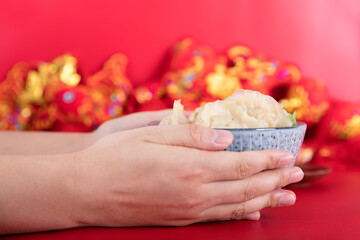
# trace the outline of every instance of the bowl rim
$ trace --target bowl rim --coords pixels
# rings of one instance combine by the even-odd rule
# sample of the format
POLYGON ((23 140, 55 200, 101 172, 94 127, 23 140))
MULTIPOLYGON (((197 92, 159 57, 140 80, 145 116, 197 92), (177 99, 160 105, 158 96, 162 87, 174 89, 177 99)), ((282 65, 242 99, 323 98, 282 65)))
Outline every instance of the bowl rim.
MULTIPOLYGON (((211 128, 214 129, 219 130, 238 131, 255 131, 253 130, 260 131, 279 130, 286 130, 299 128, 304 127, 305 127, 306 129, 307 125, 306 123, 297 121, 297 125, 296 126, 282 127, 277 127, 259 128, 211 128)), ((160 121, 152 121, 147 123, 147 126, 159 126, 160 121)))
POLYGON ((237 131, 263 131, 280 130, 289 130, 299 128, 307 127, 307 124, 303 122, 298 122, 297 120, 297 124, 296 126, 282 127, 277 127, 259 128, 214 128, 212 129, 220 130, 237 131))

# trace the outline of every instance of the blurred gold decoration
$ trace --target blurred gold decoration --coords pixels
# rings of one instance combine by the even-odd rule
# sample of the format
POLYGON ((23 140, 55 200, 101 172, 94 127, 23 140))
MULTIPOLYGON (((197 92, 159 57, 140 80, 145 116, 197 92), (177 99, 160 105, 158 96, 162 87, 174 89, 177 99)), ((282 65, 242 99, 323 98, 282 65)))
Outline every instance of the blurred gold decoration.
POLYGON ((3 102, 0 102, 0 113, 1 113, 6 116, 7 115, 11 112, 11 109, 10 104, 7 104, 3 102))
POLYGON ((21 115, 26 118, 29 118, 30 117, 32 113, 30 108, 28 107, 26 107, 21 110, 21 115))
POLYGON ((61 81, 69 86, 77 86, 79 83, 81 79, 80 75, 76 73, 77 63, 77 59, 69 54, 65 54, 65 55, 59 57, 54 60, 53 63, 59 67, 60 67, 60 79, 61 81))
POLYGON ((229 67, 229 71, 233 72, 235 76, 239 79, 242 88, 247 89, 255 90, 261 92, 268 95, 271 88, 271 84, 276 84, 278 83, 271 78, 278 80, 285 77, 292 78, 296 75, 296 78, 301 78, 295 73, 297 69, 300 75, 300 71, 295 67, 291 68, 291 64, 290 66, 282 64, 280 68, 278 61, 270 61, 262 54, 255 52, 249 48, 244 46, 239 45, 233 47, 228 50, 227 55, 233 66, 229 67), (279 77, 274 75, 279 71, 279 77))
POLYGON ((31 129, 34 130, 42 130, 51 129, 55 123, 58 110, 56 106, 52 105, 47 105, 49 106, 40 107, 34 114, 34 120, 33 118, 31 129))
POLYGON ((241 85, 238 78, 230 71, 228 71, 228 69, 225 65, 221 64, 216 64, 214 68, 215 68, 215 72, 211 73, 207 75, 205 80, 207 85, 207 91, 212 95, 215 97, 223 99, 228 97, 232 95, 234 91, 241 88, 241 85))
POLYGON ((81 80, 80 75, 76 73, 76 66, 77 62, 75 58, 68 54, 66 54, 57 58, 51 63, 40 63, 37 71, 33 70, 29 71, 26 82, 25 88, 21 94, 19 95, 18 102, 21 106, 26 106, 31 103, 40 104, 38 105, 44 104, 45 100, 43 95, 45 87, 49 84, 60 80, 62 82, 69 86, 77 86, 81 80))
POLYGON ((128 101, 133 93, 132 85, 128 80, 125 74, 127 60, 126 56, 119 54, 114 54, 104 65, 103 69, 89 78, 87 82, 80 85, 80 76, 77 72, 77 59, 66 53, 65 55, 58 57, 51 62, 43 62, 39 63, 36 69, 31 65, 24 63, 18 63, 8 72, 6 80, 0 84, 0 129, 28 130, 52 130, 90 131, 106 120, 133 111, 134 108, 132 103, 128 101))
POLYGON ((351 118, 346 120, 344 124, 342 124, 336 121, 333 121, 330 127, 330 134, 334 136, 338 136, 338 138, 342 140, 346 140, 356 136, 360 134, 360 115, 356 114, 351 117, 351 118))
POLYGON ((331 156, 331 150, 327 147, 322 147, 321 149, 320 147, 319 154, 321 157, 327 157, 331 156))
POLYGON ((306 144, 304 144, 300 150, 299 154, 296 161, 296 165, 299 165, 304 164, 310 162, 313 158, 315 152, 314 147, 310 146, 306 146, 306 144))
POLYGON ((310 101, 309 96, 309 92, 305 90, 304 86, 298 85, 291 85, 288 90, 285 98, 279 100, 280 105, 284 108, 287 112, 292 113, 296 111, 296 118, 309 123, 317 123, 326 112, 329 107, 329 102, 325 101, 318 104, 314 104, 310 101))
POLYGON ((293 65, 288 65, 285 67, 287 71, 288 71, 290 76, 291 76, 294 81, 295 82, 299 82, 301 78, 301 73, 300 69, 293 65))
POLYGON ((152 99, 153 97, 153 93, 150 92, 152 91, 149 91, 148 87, 144 86, 138 87, 140 88, 135 89, 135 96, 137 101, 141 104, 152 99))
POLYGON ((33 70, 29 71, 24 91, 21 93, 18 99, 19 102, 24 103, 21 105, 26 104, 33 103, 40 104, 44 102, 43 95, 44 88, 46 84, 46 79, 42 78, 38 72, 33 70))
POLYGON ((204 59, 199 56, 194 56, 192 60, 193 60, 193 65, 185 69, 182 69, 175 72, 169 72, 165 78, 174 79, 174 81, 167 84, 166 89, 169 94, 175 98, 184 97, 185 95, 191 99, 196 99, 200 96, 195 92, 193 93, 187 90, 192 88, 194 84, 194 80, 198 78, 203 74, 204 64, 204 59))
POLYGON ((234 60, 240 56, 249 56, 253 54, 253 52, 250 48, 243 46, 239 45, 237 46, 231 47, 228 51, 227 56, 228 54, 229 58, 234 60))

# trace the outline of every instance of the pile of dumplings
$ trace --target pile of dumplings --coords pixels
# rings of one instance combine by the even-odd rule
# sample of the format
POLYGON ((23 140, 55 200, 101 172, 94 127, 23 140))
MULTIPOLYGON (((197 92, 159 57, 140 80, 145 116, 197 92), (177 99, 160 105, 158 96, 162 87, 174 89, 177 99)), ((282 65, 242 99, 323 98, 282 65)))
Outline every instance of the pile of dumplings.
POLYGON ((233 93, 233 95, 225 99, 207 103, 204 105, 198 108, 187 118, 184 114, 184 108, 179 99, 174 102, 172 114, 161 121, 159 125, 170 125, 187 124, 192 123, 212 128, 258 128, 281 127, 291 127, 293 124, 288 114, 275 99, 270 96, 262 94, 256 91, 246 90, 238 90, 233 93))

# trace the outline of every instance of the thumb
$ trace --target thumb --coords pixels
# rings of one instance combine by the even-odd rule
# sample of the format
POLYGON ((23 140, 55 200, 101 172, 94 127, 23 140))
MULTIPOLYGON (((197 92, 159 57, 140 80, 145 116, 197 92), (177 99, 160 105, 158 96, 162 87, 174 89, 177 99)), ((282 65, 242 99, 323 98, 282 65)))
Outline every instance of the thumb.
POLYGON ((169 145, 180 146, 195 148, 206 150, 219 150, 223 149, 227 147, 231 144, 233 140, 233 136, 230 131, 222 130, 217 130, 193 124, 183 124, 185 125, 165 126, 158 126, 148 127, 145 141, 156 143, 169 145))

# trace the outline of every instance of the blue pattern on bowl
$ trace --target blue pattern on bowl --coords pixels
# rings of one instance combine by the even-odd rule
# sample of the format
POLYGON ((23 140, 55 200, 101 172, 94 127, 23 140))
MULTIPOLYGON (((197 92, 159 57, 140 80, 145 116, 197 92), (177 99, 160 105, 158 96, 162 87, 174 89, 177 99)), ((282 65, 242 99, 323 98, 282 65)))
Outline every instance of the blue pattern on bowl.
POLYGON ((218 129, 231 131, 234 136, 234 140, 232 144, 224 150, 227 151, 234 151, 238 152, 255 150, 274 149, 285 150, 290 152, 294 155, 295 159, 293 163, 287 166, 293 166, 295 162, 302 144, 305 135, 306 129, 306 124, 299 122, 297 126, 287 127, 271 128, 239 129, 217 128, 218 129))

